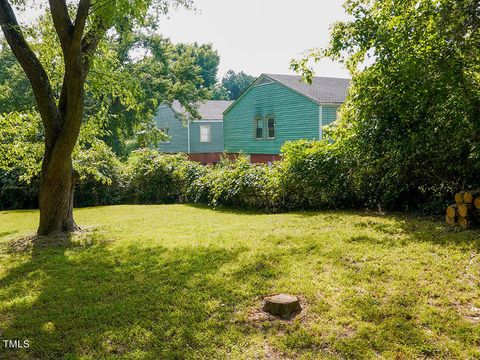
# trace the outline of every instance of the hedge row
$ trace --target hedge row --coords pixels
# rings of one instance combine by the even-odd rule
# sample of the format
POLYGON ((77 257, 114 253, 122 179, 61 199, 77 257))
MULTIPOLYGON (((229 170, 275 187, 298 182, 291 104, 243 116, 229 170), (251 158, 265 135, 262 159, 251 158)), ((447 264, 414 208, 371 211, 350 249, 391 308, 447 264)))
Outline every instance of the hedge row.
MULTIPOLYGON (((302 140, 285 144, 282 150, 283 158, 271 166, 260 164, 250 164, 247 158, 242 156, 233 162, 226 158, 214 166, 205 166, 188 160, 187 156, 183 154, 172 155, 162 154, 154 150, 144 149, 133 152, 127 162, 120 162, 117 158, 102 159, 101 176, 85 174, 76 188, 75 199, 76 207, 122 204, 147 204, 202 203, 217 207, 222 206, 258 209, 269 212, 333 208, 352 208, 377 207, 376 189, 363 166, 336 143, 302 140)), ((27 184, 18 181, 19 173, 0 174, 0 209, 36 207, 37 186, 35 182, 27 184)), ((442 201, 442 197, 436 200, 442 201)))

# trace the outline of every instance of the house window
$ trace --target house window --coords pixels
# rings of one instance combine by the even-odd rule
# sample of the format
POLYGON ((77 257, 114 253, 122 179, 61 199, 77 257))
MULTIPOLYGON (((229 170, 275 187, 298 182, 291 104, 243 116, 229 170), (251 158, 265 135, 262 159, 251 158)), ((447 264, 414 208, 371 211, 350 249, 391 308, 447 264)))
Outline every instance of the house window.
POLYGON ((158 129, 165 135, 169 137, 168 138, 161 141, 161 143, 166 144, 170 144, 171 137, 170 139, 169 134, 169 128, 162 128, 158 129))
POLYGON ((275 119, 273 115, 271 115, 266 117, 267 127, 267 138, 270 139, 275 139, 275 119))
POLYGON ((254 121, 255 131, 255 139, 263 139, 263 129, 264 125, 263 118, 259 116, 257 116, 254 121))
POLYGON ((200 128, 200 142, 203 143, 210 143, 211 141, 211 130, 210 125, 201 125, 200 128))

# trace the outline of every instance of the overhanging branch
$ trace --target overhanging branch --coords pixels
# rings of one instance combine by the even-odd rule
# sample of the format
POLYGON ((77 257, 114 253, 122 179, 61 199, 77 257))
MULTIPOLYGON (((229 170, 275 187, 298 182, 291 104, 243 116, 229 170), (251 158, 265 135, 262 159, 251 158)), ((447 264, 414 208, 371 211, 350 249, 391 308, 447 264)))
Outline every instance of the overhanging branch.
POLYGON ((87 19, 89 15, 89 11, 91 6, 91 0, 80 0, 77 11, 74 27, 74 43, 80 43, 84 32, 87 19))
POLYGON ((69 16, 67 6, 65 0, 49 0, 51 14, 56 31, 60 39, 63 48, 65 49, 68 47, 73 35, 73 25, 69 16))
POLYGON ((86 76, 90 67, 91 59, 95 53, 100 42, 106 31, 108 27, 105 22, 98 18, 96 20, 96 24, 86 33, 81 42, 82 54, 84 66, 84 72, 86 76))
POLYGON ((56 104, 47 73, 35 54, 31 49, 25 39, 12 8, 7 0, 0 0, 0 25, 7 41, 11 49, 17 60, 25 72, 31 84, 42 120, 45 129, 46 137, 48 137, 61 126, 59 112, 56 104))

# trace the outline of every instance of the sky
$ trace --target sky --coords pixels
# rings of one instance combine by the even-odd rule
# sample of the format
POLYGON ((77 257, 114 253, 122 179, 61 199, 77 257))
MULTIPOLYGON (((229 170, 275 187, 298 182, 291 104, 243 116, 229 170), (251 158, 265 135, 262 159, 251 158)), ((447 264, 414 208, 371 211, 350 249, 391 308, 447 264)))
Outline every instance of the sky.
MULTIPOLYGON (((242 71, 255 76, 265 73, 294 74, 289 68, 290 59, 301 58, 302 53, 310 48, 323 47, 328 44, 331 25, 336 21, 343 20, 347 18, 342 6, 343 0, 297 0, 293 1, 281 0, 195 0, 196 11, 181 9, 176 10, 160 20, 159 32, 174 42, 186 42, 211 43, 218 52, 221 59, 218 76, 222 76, 229 70, 242 71)), ((349 73, 341 64, 324 60, 314 66, 317 76, 349 77, 349 73)))

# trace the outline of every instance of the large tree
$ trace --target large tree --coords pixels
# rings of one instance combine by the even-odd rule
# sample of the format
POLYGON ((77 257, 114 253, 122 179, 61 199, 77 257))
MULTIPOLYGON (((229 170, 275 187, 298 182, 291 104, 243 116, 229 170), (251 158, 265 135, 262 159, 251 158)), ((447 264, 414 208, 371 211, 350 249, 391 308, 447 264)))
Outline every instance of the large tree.
POLYGON ((6 40, 30 82, 44 129, 45 137, 45 148, 41 170, 39 203, 40 211, 40 222, 37 234, 42 235, 74 231, 78 229, 73 217, 73 193, 76 176, 72 166, 72 153, 79 135, 84 111, 85 83, 100 41, 109 30, 115 31, 115 28, 141 26, 147 23, 148 13, 166 13, 171 6, 180 4, 188 6, 191 0, 138 0, 134 1, 122 0, 99 0, 92 3, 91 0, 79 0, 78 4, 68 3, 64 0, 49 0, 49 7, 54 27, 60 42, 63 59, 63 79, 60 92, 56 95, 44 66, 30 46, 13 9, 8 0, 0 0, 0 24, 6 40))
POLYGON ((392 208, 412 209, 420 204, 432 204, 434 199, 441 200, 451 192, 463 187, 480 187, 480 2, 476 0, 346 0, 344 7, 350 19, 334 24, 329 46, 325 49, 313 50, 304 58, 292 63, 294 69, 302 71, 309 80, 312 75, 311 60, 318 60, 325 56, 344 62, 352 73, 352 84, 349 96, 342 109, 342 120, 336 132, 336 138, 360 164, 355 173, 364 185, 364 194, 369 194, 373 202, 392 208))
POLYGON ((241 71, 237 73, 233 70, 229 70, 222 79, 221 83, 216 87, 214 91, 213 98, 217 99, 236 100, 240 97, 243 93, 253 82, 256 78, 241 71))

